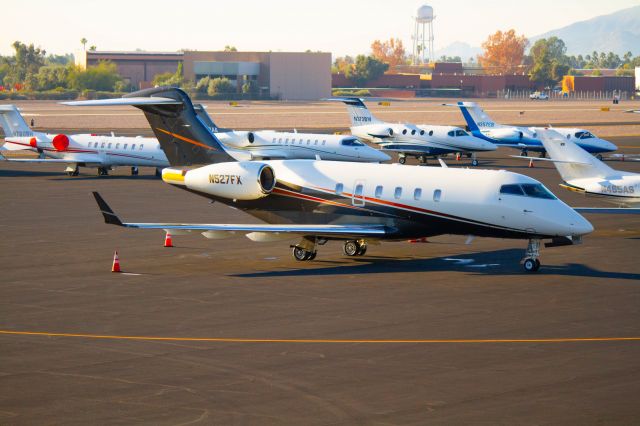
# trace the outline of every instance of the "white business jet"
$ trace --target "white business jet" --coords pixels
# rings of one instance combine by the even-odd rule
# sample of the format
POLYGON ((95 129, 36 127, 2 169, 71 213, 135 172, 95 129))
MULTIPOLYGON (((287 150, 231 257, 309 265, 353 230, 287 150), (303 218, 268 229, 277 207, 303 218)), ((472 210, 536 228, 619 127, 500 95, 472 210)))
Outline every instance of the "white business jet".
MULTIPOLYGON (((260 224, 128 223, 121 220, 98 193, 94 194, 106 223, 132 228, 169 230, 173 233, 198 232, 209 238, 223 238, 242 233, 254 241, 299 240, 292 248, 294 259, 301 261, 315 259, 318 247, 330 240, 344 240, 343 252, 349 256, 363 255, 371 242, 400 240, 444 234, 456 234, 529 240, 523 266, 526 271, 536 271, 540 267, 539 252, 541 239, 552 240, 547 246, 560 246, 578 243, 583 235, 592 232, 593 228, 583 217, 556 197, 539 182, 529 177, 511 172, 440 167, 416 167, 382 164, 304 160, 235 161, 213 133, 199 119, 187 94, 178 88, 156 88, 133 93, 120 99, 119 104, 136 106, 144 111, 172 166, 163 170, 163 180, 174 186, 244 211, 267 223, 260 224)), ((74 102, 74 105, 100 105, 102 101, 74 102)))

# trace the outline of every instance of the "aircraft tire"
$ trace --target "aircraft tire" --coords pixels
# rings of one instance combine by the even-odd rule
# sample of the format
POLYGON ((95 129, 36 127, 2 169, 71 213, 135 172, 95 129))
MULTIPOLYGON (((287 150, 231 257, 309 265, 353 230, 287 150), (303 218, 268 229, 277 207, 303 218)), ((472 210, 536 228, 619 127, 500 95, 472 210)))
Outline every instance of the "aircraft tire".
POLYGON ((297 246, 294 246, 292 250, 292 254, 295 260, 300 261, 304 261, 308 260, 312 252, 310 252, 301 247, 297 246))
POLYGON ((472 166, 476 167, 480 164, 479 163, 477 159, 473 159, 471 163, 472 166))
POLYGON ((355 256, 359 255, 361 248, 357 241, 349 240, 344 243, 343 249, 343 253, 348 256, 355 256))
POLYGON ((401 164, 405 164, 406 162, 406 157, 399 157, 398 162, 401 164))
POLYGON ((366 254, 367 250, 367 248, 366 244, 362 244, 361 246, 360 244, 360 248, 357 254, 358 256, 362 256, 366 254))
POLYGON ((530 273, 538 271, 538 270, 540 266, 540 262, 538 259, 528 258, 526 259, 525 259, 523 263, 523 267, 525 271, 530 273))

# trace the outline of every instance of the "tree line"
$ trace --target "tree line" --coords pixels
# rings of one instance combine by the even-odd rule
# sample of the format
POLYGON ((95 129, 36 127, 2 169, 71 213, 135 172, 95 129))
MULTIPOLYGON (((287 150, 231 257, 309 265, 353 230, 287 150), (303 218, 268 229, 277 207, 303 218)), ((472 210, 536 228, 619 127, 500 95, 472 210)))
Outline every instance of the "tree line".
MULTIPOLYGON (((616 69, 617 76, 633 76, 635 66, 640 66, 640 56, 634 56, 630 51, 621 56, 612 52, 593 52, 587 55, 566 55, 567 48, 563 40, 553 37, 537 40, 528 52, 529 40, 523 35, 518 35, 514 29, 506 31, 499 31, 490 35, 482 45, 483 53, 476 58, 469 58, 468 62, 479 66, 489 74, 527 74, 531 81, 542 87, 554 86, 566 75, 581 75, 583 69, 592 69, 589 75, 600 76, 600 69, 616 69)), ((332 72, 342 74, 356 86, 361 86, 378 78, 386 72, 397 72, 399 65, 408 65, 413 62, 411 56, 406 53, 401 40, 392 38, 387 41, 376 40, 372 43, 370 55, 345 56, 336 58, 332 67, 332 72)), ((439 62, 463 62, 459 56, 441 56, 439 62)))

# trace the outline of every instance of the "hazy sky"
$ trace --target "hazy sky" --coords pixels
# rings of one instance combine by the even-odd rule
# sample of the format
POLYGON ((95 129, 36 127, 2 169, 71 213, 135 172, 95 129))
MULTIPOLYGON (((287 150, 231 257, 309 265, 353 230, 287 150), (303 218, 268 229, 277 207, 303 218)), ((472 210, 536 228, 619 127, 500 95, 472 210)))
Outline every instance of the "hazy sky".
POLYGON ((428 2, 396 0, 322 0, 313 2, 284 0, 201 1, 193 0, 3 0, 1 4, 0 53, 5 55, 13 52, 11 44, 16 40, 41 46, 51 53, 72 53, 81 47, 79 40, 85 37, 100 50, 133 50, 138 48, 150 51, 173 51, 183 48, 198 50, 221 50, 227 43, 243 51, 303 51, 307 49, 333 52, 334 56, 368 52, 373 40, 400 37, 409 48, 413 29, 413 18, 419 6, 426 3, 434 7, 435 50, 459 40, 478 46, 493 32, 513 28, 529 37, 575 22, 640 4, 640 0, 483 0, 435 0, 428 2))

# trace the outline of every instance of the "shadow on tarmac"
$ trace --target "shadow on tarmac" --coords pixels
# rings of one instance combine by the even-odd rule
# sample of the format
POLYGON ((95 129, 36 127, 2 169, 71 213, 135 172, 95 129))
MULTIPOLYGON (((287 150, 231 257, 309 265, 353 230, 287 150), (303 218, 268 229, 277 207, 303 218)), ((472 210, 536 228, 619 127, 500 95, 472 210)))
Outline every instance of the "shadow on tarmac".
MULTIPOLYGON (((432 258, 416 258, 404 259, 370 256, 355 258, 348 258, 349 262, 342 265, 336 265, 315 267, 321 262, 313 262, 306 264, 313 267, 274 271, 270 271, 240 274, 230 274, 231 276, 247 278, 265 278, 299 276, 328 276, 343 275, 430 272, 465 272, 478 275, 498 275, 503 276, 516 275, 520 276, 527 275, 520 264, 524 251, 520 249, 506 249, 479 253, 432 258)), ((544 275, 553 275, 591 277, 626 280, 640 280, 640 274, 632 273, 600 271, 582 264, 572 263, 561 265, 545 265, 543 260, 543 264, 537 273, 529 276, 544 275)))

